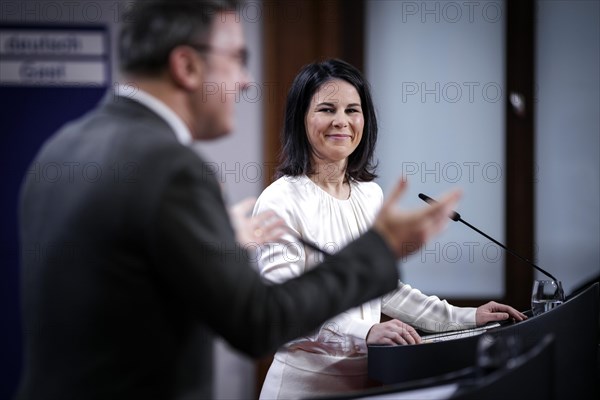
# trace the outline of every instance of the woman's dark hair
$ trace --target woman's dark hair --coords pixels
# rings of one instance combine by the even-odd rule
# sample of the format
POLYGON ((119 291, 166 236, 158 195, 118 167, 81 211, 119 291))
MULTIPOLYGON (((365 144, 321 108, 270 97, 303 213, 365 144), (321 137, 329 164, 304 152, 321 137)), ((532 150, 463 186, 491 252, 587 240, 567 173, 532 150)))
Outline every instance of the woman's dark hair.
POLYGON ((209 37, 214 18, 220 12, 238 10, 243 1, 237 0, 137 0, 131 9, 125 16, 119 38, 119 57, 121 70, 125 72, 149 75, 156 75, 163 71, 168 64, 169 53, 178 45, 205 45, 209 37))
POLYGON ((364 78, 359 70, 344 61, 336 59, 331 59, 322 62, 309 64, 303 67, 294 80, 287 96, 285 113, 284 128, 282 134, 282 146, 281 161, 277 171, 278 176, 284 175, 295 176, 305 174, 309 175, 314 172, 311 160, 311 148, 306 134, 305 117, 309 106, 314 94, 325 84, 335 79, 343 80, 354 86, 360 96, 365 124, 361 141, 356 149, 348 158, 346 173, 357 181, 371 181, 378 176, 374 173, 377 166, 373 164, 373 155, 377 138, 377 121, 368 83, 364 78))

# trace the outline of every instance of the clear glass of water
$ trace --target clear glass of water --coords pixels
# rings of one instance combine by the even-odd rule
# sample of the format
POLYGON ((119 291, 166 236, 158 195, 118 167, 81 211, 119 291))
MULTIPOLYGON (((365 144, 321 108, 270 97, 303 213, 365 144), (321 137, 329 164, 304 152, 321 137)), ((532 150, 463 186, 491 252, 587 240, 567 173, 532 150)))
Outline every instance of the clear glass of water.
POLYGON ((542 314, 558 306, 564 302, 565 298, 561 282, 552 280, 535 280, 533 284, 532 295, 531 300, 532 312, 534 316, 542 314))

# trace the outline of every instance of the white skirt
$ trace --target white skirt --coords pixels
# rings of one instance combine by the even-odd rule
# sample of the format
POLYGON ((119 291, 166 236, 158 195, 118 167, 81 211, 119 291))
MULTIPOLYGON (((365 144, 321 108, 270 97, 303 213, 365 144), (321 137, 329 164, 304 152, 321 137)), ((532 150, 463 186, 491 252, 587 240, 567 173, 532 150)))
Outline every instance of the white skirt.
POLYGON ((300 399, 332 394, 362 390, 369 387, 367 356, 353 357, 338 357, 322 354, 312 353, 301 350, 281 350, 276 353, 266 376, 260 395, 260 400, 289 399, 300 399))

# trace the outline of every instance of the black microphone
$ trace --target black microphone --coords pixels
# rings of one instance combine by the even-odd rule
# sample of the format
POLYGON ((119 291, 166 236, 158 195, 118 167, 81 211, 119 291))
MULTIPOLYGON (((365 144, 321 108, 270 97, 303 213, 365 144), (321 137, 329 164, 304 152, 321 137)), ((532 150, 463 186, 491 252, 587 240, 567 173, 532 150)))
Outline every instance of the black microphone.
MULTIPOLYGON (((529 260, 521 256, 513 251, 509 249, 501 243, 496 240, 462 219, 459 213, 453 211, 449 217, 454 221, 459 221, 466 225, 477 232, 501 247, 514 256, 518 258, 527 263, 539 271, 553 280, 558 281, 554 276, 541 268, 529 260)), ((436 201, 423 193, 419 193, 418 197, 429 204, 437 203, 436 201)))

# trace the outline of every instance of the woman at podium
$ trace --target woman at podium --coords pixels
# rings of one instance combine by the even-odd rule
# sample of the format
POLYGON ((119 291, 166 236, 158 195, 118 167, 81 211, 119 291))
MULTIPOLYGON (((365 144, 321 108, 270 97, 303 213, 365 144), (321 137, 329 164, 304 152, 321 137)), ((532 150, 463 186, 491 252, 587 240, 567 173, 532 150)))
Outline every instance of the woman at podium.
MULTIPOLYGON (((377 122, 368 84, 357 68, 339 60, 329 60, 305 66, 295 78, 287 96, 283 137, 283 158, 278 168, 279 178, 263 191, 255 205, 254 215, 271 209, 283 218, 290 232, 276 242, 265 245, 258 261, 261 274, 267 281, 279 283, 307 272, 322 260, 322 254, 302 244, 307 241, 333 253, 369 229, 383 201, 382 189, 373 181, 376 177, 373 156, 377 138, 377 122)), ((526 316, 509 306, 492 302, 477 308, 456 307, 435 296, 428 296, 400 281, 396 290, 383 297, 347 311, 328 321, 310 335, 300 337, 282 347, 275 355, 262 388, 260 399, 296 398, 365 389, 368 385, 367 366, 367 344, 418 344, 421 340, 415 329, 436 332, 463 329, 510 318, 521 320, 526 316), (381 322, 381 313, 391 317, 389 321, 381 322)), ((288 323, 293 324, 294 316, 290 314, 288 323)))

